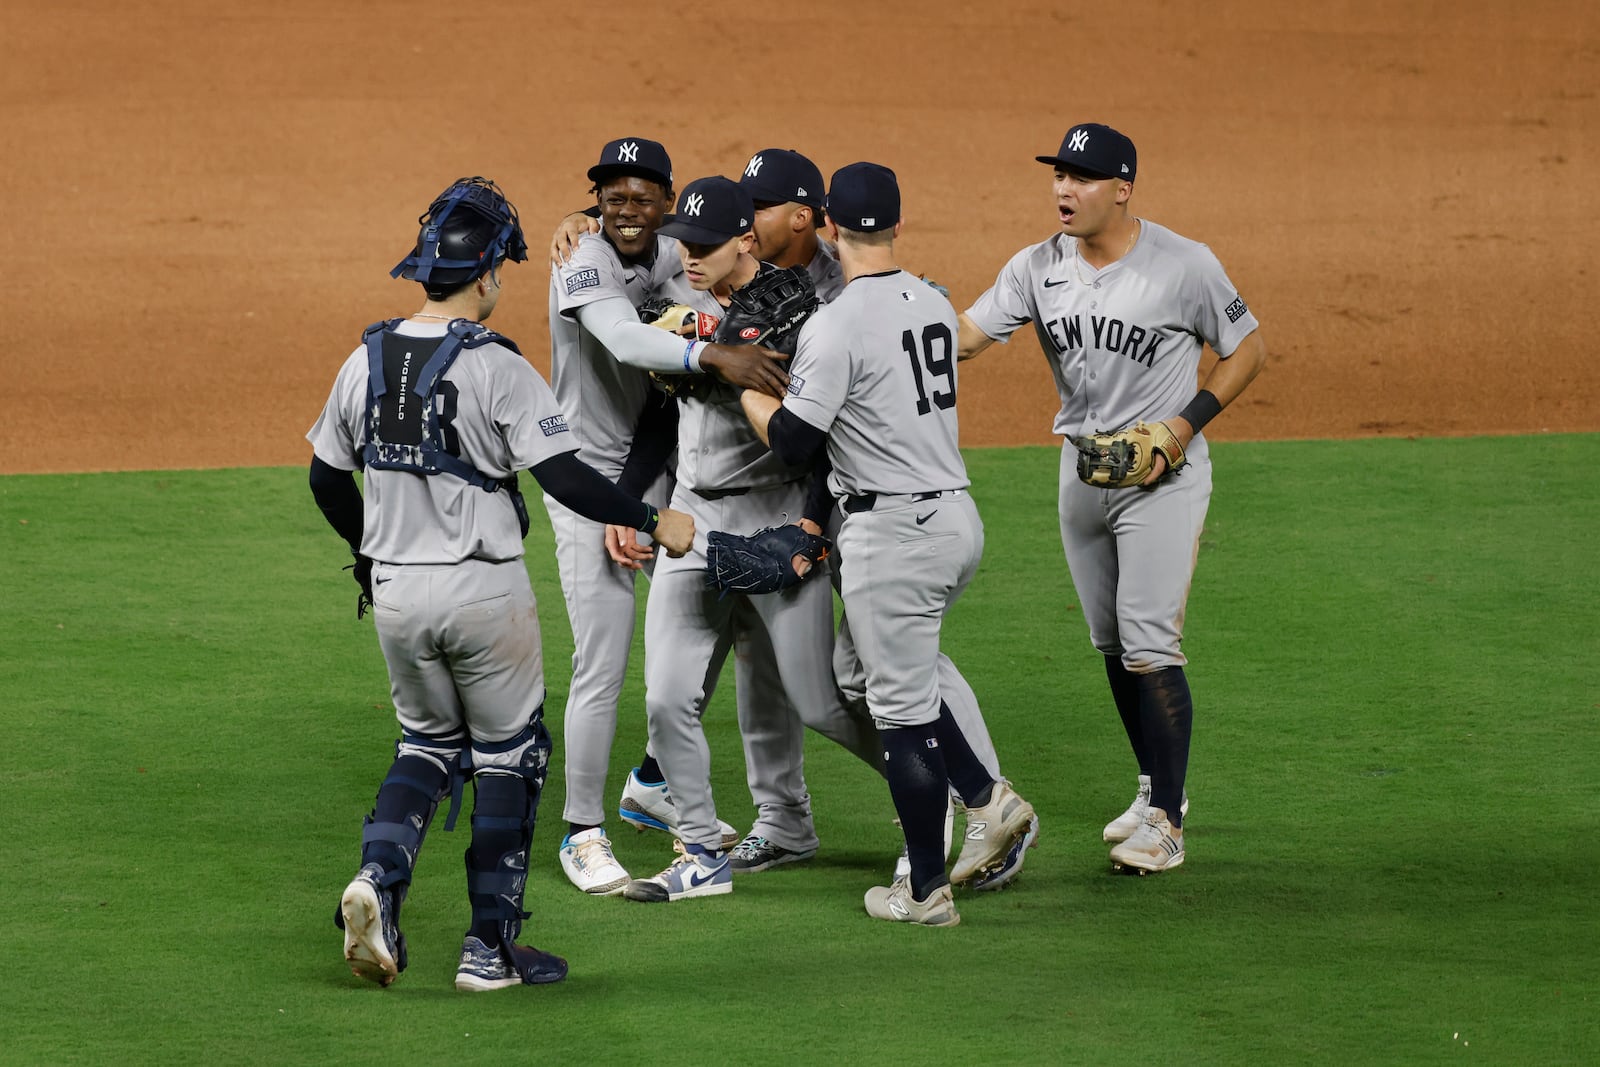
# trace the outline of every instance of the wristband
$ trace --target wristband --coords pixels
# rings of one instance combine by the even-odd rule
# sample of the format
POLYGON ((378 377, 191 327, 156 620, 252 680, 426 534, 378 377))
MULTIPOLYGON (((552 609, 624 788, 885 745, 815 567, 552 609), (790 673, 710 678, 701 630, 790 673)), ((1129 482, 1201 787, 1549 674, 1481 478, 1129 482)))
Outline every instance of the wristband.
POLYGON ((645 521, 640 525, 639 530, 646 534, 653 534, 659 523, 659 513, 651 506, 647 503, 643 503, 647 513, 645 521))
POLYGON ((1204 426, 1221 411, 1222 407, 1215 395, 1208 390, 1201 389, 1178 415, 1188 421, 1195 434, 1199 433, 1204 426))
POLYGON ((702 370, 695 358, 695 345, 701 342, 697 339, 690 339, 686 345, 683 356, 683 364, 685 373, 696 373, 702 370))

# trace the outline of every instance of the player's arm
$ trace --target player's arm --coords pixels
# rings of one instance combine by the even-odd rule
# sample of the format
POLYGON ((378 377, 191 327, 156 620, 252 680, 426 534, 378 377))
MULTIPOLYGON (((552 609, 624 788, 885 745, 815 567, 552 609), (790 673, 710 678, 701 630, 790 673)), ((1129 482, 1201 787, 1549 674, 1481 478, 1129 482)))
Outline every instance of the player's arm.
POLYGON ((965 312, 958 313, 958 362, 973 358, 993 344, 995 340, 974 323, 965 312))
POLYGON ((353 472, 336 468, 313 454, 309 471, 309 485, 316 503, 331 527, 349 546, 353 554, 358 555, 364 531, 363 499, 353 472))
POLYGON ((811 425, 788 409, 776 398, 746 389, 741 395, 741 404, 757 436, 785 463, 792 466, 806 465, 825 449, 827 433, 811 425))
POLYGON ((635 426, 629 452, 617 480, 617 487, 629 496, 641 498, 666 468, 678 439, 679 410, 677 400, 659 390, 651 389, 635 426))
MULTIPOLYGON (((1245 337, 1230 355, 1217 361, 1196 394, 1179 414, 1163 421, 1185 450, 1205 426, 1244 391, 1264 367, 1267 354, 1259 327, 1245 337)), ((1164 475, 1167 469, 1165 456, 1157 452, 1150 475, 1142 484, 1151 486, 1164 475)))
POLYGON ((559 269, 569 261, 583 235, 599 233, 601 229, 599 206, 592 207, 565 216, 554 232, 550 249, 550 261, 553 269, 559 269))
POLYGON ((606 297, 580 306, 576 312, 579 322, 622 363, 662 373, 712 373, 735 386, 781 396, 789 380, 782 363, 787 357, 759 346, 731 346, 684 338, 639 321, 637 310, 623 297, 606 297))
POLYGON ((543 490, 568 509, 594 522, 631 527, 652 535, 673 555, 680 556, 687 552, 693 540, 693 519, 686 514, 667 508, 658 510, 646 503, 626 494, 592 467, 578 459, 575 452, 563 452, 531 467, 530 472, 543 490))

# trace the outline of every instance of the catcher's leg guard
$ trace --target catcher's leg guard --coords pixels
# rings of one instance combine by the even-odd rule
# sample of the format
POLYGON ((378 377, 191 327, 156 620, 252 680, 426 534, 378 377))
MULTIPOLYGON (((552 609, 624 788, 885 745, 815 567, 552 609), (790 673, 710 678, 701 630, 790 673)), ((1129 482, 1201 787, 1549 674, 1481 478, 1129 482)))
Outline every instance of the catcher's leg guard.
POLYGON ((1152 755, 1150 806, 1168 812, 1173 826, 1181 828, 1181 813, 1192 729, 1192 699, 1183 668, 1174 666, 1137 676, 1139 691, 1141 725, 1152 755))
POLYGON ((538 712, 531 723, 515 737, 500 743, 473 742, 475 800, 472 818, 472 842, 465 855, 472 926, 468 933, 490 947, 512 944, 528 914, 521 909, 527 876, 527 861, 539 800, 546 777, 551 741, 538 712))

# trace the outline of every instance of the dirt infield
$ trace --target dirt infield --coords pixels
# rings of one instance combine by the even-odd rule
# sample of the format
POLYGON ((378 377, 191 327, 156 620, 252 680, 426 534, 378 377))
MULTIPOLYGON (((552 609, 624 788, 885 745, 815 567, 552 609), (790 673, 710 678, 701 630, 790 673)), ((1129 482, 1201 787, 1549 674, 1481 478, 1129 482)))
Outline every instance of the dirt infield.
MULTIPOLYGON (((451 177, 478 172, 496 178, 519 206, 537 249, 560 213, 585 202, 584 172, 606 138, 637 133, 668 144, 679 180, 733 172, 760 147, 799 147, 827 172, 858 158, 885 162, 901 174, 907 215, 901 262, 947 284, 965 308, 1013 252, 1054 232, 1047 170, 1034 162, 1076 120, 1106 121, 1132 135, 1141 153, 1134 211, 1212 245, 1262 323, 1271 359, 1262 378, 1208 433, 1216 439, 1600 430, 1600 379, 1582 322, 1596 295, 1596 202, 1600 192, 1600 6, 1586 0, 1283 4, 1262 0, 1133 3, 1094 11, 1040 3, 818 3, 807 22, 752 4, 736 19, 701 6, 481 3, 454 10, 433 4, 290 0, 272 5, 66 0, 14 11, 0 109, 4 137, 6 417, 0 421, 0 473, 301 463, 310 455, 302 436, 365 323, 415 309, 415 288, 386 277, 412 241, 414 217, 451 177)), ((1055 398, 1038 345, 1028 333, 963 369, 962 428, 968 445, 1046 442, 1055 398)), ((497 325, 546 371, 546 266, 536 260, 511 270, 497 325)))

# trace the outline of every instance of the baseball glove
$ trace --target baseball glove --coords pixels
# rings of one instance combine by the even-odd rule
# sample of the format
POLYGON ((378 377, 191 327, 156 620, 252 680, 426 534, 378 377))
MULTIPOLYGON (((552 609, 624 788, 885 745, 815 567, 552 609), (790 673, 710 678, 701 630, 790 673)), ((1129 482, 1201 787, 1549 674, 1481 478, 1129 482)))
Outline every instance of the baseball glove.
POLYGON ((712 342, 733 345, 760 345, 792 356, 797 348, 799 328, 820 304, 812 278, 803 267, 763 269, 750 283, 732 292, 730 305, 711 338, 712 342))
POLYGON ((1178 470, 1186 461, 1184 449, 1164 422, 1149 423, 1139 422, 1134 427, 1115 432, 1101 432, 1073 439, 1078 451, 1077 473, 1081 481, 1094 487, 1117 488, 1139 486, 1152 471, 1155 453, 1159 453, 1166 459, 1167 467, 1163 477, 1178 470))
POLYGON ((640 320, 645 323, 685 337, 692 336, 702 340, 709 339, 717 328, 718 317, 697 311, 687 305, 676 303, 668 298, 657 297, 648 299, 641 304, 638 310, 640 320))
POLYGON ((827 538, 809 533, 798 524, 764 528, 747 536, 712 530, 707 539, 707 586, 728 592, 754 594, 774 592, 797 585, 811 572, 815 564, 828 557, 833 545, 827 538), (795 557, 802 557, 803 573, 796 573, 795 557))

